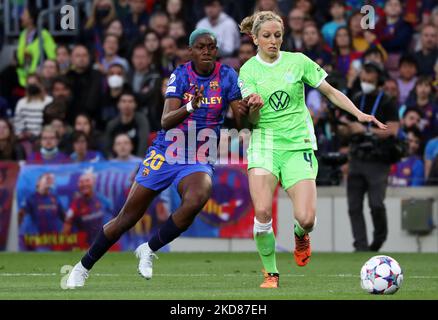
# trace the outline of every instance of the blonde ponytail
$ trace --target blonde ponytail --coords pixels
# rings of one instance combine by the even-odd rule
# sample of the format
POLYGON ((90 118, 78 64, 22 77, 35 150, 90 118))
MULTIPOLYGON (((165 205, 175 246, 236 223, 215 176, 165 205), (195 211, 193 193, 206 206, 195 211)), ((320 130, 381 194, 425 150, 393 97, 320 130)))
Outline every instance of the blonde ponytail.
POLYGON ((276 21, 280 23, 282 27, 284 33, 284 26, 283 21, 281 17, 275 13, 271 11, 261 11, 256 13, 251 16, 244 18, 239 27, 240 27, 241 33, 245 33, 251 35, 257 36, 262 24, 268 21, 276 21))

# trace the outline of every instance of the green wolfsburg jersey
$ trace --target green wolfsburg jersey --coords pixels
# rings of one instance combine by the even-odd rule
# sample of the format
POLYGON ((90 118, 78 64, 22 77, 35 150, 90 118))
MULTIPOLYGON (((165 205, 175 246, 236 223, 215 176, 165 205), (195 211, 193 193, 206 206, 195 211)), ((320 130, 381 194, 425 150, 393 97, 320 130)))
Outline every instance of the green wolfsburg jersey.
POLYGON ((317 88, 328 74, 316 63, 302 53, 293 53, 281 51, 278 59, 272 64, 264 62, 258 55, 250 59, 241 67, 239 77, 239 85, 244 98, 253 93, 259 94, 265 103, 260 112, 260 121, 253 126, 253 131, 249 148, 251 150, 257 148, 265 149, 271 146, 276 150, 290 150, 317 149, 312 119, 305 103, 304 83, 317 88))

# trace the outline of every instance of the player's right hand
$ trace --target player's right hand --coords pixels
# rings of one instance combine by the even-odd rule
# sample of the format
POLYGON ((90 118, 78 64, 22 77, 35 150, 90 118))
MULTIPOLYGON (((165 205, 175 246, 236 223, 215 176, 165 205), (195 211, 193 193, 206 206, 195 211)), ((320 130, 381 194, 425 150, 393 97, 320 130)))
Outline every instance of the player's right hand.
POLYGON ((195 110, 196 109, 200 108, 203 96, 204 88, 204 87, 202 84, 200 88, 197 87, 199 86, 195 86, 195 90, 194 97, 192 101, 192 106, 195 110))

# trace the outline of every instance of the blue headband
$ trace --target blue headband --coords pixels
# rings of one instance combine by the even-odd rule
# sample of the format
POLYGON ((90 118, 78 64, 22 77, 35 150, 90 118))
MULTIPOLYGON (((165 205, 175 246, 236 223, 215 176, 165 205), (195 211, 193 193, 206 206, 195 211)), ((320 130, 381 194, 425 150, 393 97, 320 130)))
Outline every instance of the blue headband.
POLYGON ((189 46, 192 47, 197 38, 203 35, 209 35, 213 37, 216 42, 217 42, 217 38, 215 34, 211 31, 207 29, 198 28, 200 29, 195 29, 191 34, 189 38, 189 46))

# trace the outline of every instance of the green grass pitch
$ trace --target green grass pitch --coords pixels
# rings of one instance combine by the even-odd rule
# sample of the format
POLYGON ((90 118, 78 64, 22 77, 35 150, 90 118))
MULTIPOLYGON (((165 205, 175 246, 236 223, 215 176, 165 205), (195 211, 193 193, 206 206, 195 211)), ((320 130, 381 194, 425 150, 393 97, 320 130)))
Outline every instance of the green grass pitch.
POLYGON ((268 299, 285 300, 307 299, 311 300, 322 299, 335 300, 339 299, 360 300, 438 299, 438 254, 386 253, 396 259, 401 265, 404 272, 404 281, 400 290, 392 296, 373 296, 361 290, 359 282, 359 271, 364 262, 374 254, 370 253, 314 253, 309 265, 302 268, 295 265, 291 254, 281 253, 277 256, 280 277, 280 289, 263 289, 257 288, 262 281, 261 266, 257 253, 159 253, 159 260, 155 260, 153 279, 148 281, 140 277, 137 272, 137 260, 132 253, 109 253, 95 265, 84 288, 73 290, 63 290, 60 285, 63 275, 60 268, 64 265, 74 265, 82 255, 81 251, 71 253, 0 253, 0 299, 163 299, 167 300, 188 299, 233 299, 268 299))

